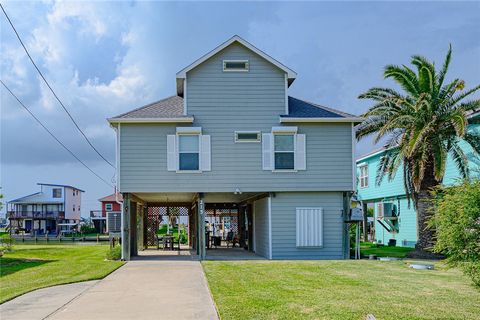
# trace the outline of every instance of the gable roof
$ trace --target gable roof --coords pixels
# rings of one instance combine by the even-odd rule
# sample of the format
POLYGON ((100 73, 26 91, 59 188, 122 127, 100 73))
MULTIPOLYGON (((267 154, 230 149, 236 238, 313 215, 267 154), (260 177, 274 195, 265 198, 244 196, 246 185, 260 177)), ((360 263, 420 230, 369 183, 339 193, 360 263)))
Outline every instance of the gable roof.
POLYGON ((327 107, 303 100, 289 96, 288 99, 288 115, 280 115, 281 122, 352 122, 356 123, 362 121, 362 118, 356 116, 348 113, 327 107))
POLYGON ((123 200, 122 194, 120 193, 118 193, 118 197, 116 198, 115 193, 110 195, 109 195, 99 199, 98 201, 103 202, 115 202, 117 199, 118 198, 118 201, 122 202, 123 200))
POLYGON ((183 98, 176 96, 170 96, 170 97, 151 103, 133 110, 108 119, 109 123, 136 122, 193 122, 193 117, 184 115, 184 107, 183 98))
POLYGON ((286 72, 288 79, 288 85, 290 85, 295 79, 297 75, 296 72, 286 66, 273 58, 250 43, 239 36, 235 34, 234 36, 218 46, 189 65, 181 70, 176 74, 177 82, 177 94, 182 96, 184 91, 184 81, 183 81, 186 77, 186 73, 199 65, 227 47, 233 43, 237 42, 260 56, 285 72, 286 72))

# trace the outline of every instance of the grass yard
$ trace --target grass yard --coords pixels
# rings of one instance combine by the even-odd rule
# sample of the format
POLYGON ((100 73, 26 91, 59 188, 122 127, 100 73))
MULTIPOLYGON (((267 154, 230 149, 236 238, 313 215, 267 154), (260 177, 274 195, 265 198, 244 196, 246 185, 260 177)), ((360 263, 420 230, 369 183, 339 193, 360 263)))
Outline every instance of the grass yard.
POLYGON ((403 247, 378 246, 372 243, 368 242, 362 242, 360 247, 361 255, 367 257, 371 254, 375 254, 378 257, 391 257, 404 258, 408 252, 413 251, 415 248, 403 247))
POLYGON ((367 314, 372 314, 378 319, 477 319, 480 312, 480 291, 471 286, 469 281, 459 270, 453 269, 446 270, 440 261, 435 263, 435 270, 415 270, 407 268, 406 261, 351 261, 212 261, 202 262, 215 301, 222 319, 365 319, 367 314))
POLYGON ((122 265, 124 262, 116 261, 105 261, 105 255, 110 246, 102 245, 72 245, 14 245, 14 252, 6 253, 0 259, 0 303, 2 303, 24 293, 37 289, 50 286, 89 280, 100 279, 104 277, 122 265))

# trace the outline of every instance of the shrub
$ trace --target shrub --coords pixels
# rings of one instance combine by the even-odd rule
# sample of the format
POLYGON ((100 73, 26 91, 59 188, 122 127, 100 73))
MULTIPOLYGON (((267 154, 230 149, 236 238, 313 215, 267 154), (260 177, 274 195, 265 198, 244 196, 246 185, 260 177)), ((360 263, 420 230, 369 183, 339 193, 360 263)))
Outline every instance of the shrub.
POLYGON ((97 232, 94 226, 93 225, 89 225, 85 224, 80 227, 80 232, 84 234, 96 233, 97 232))
POLYGON ((459 185, 439 188, 433 191, 434 199, 433 214, 429 224, 436 229, 436 242, 434 246, 434 251, 446 255, 449 265, 460 267, 472 280, 475 285, 480 287, 480 180, 472 182, 466 181, 459 185))
POLYGON ((3 252, 8 252, 13 251, 13 246, 15 242, 15 239, 8 233, 1 235, 0 240, 0 250, 3 252))
POLYGON ((120 260, 121 258, 121 246, 119 245, 116 246, 112 248, 109 248, 108 252, 107 250, 106 259, 109 260, 120 260))

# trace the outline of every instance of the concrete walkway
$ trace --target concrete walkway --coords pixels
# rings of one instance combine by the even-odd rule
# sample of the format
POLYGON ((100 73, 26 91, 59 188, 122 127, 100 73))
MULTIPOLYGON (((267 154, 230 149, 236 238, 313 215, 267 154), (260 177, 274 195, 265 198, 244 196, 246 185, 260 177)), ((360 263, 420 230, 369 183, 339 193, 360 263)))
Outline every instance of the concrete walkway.
MULTIPOLYGON (((11 318, 2 311, 1 320, 18 319, 53 319, 57 320, 104 319, 196 319, 218 319, 214 303, 211 297, 200 262, 196 261, 148 260, 135 260, 128 263, 104 279, 81 292, 67 304, 60 300, 56 308, 51 308, 51 313, 46 317, 36 318, 37 310, 26 307, 21 309, 27 311, 28 317, 20 318, 11 318)), ((12 300, 14 302, 22 297, 12 300)))
POLYGON ((39 320, 44 319, 67 304, 80 295, 95 285, 99 281, 89 281, 85 282, 63 285, 40 289, 30 292, 0 305, 0 319, 5 320, 23 320, 27 319, 32 320, 39 320))
POLYGON ((70 303, 48 318, 49 319, 75 320, 80 319, 218 319, 217 315, 200 262, 196 261, 173 261, 140 260, 129 262, 124 266, 92 287, 70 303))

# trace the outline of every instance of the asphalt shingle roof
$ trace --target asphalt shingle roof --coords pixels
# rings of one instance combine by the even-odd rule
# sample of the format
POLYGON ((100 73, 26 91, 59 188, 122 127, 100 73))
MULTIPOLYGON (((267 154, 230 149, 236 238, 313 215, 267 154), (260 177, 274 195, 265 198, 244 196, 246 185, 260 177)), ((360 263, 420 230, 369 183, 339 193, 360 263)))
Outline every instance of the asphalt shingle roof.
MULTIPOLYGON (((172 96, 141 107, 114 117, 118 119, 139 118, 173 118, 186 117, 183 113, 183 98, 178 96, 172 96)), ((283 115, 280 117, 301 118, 342 118, 357 117, 354 115, 337 110, 309 102, 289 96, 288 99, 289 115, 283 115)))
POLYGON ((147 105, 146 105, 115 117, 113 118, 173 118, 184 117, 183 110, 183 98, 176 96, 172 96, 147 105))
POLYGON ((288 101, 289 115, 282 115, 282 117, 307 118, 342 118, 357 117, 357 116, 350 114, 337 110, 316 104, 302 100, 289 96, 288 101))

